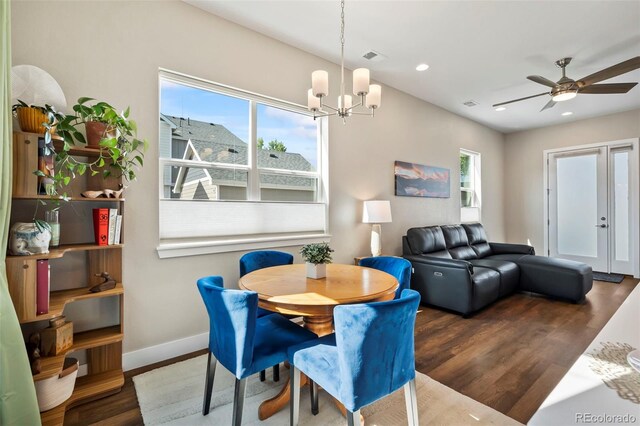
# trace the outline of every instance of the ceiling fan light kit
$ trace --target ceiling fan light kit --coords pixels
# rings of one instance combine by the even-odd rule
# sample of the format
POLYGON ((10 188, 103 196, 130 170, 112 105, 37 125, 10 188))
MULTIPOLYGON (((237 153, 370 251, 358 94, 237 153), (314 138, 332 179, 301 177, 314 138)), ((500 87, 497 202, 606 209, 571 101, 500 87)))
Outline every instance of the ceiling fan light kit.
POLYGON ((551 98, 541 111, 554 107, 557 102, 567 101, 574 98, 579 94, 622 94, 626 93, 636 86, 638 82, 630 83, 594 84, 615 77, 640 68, 640 55, 612 66, 589 75, 579 80, 574 80, 566 76, 566 68, 571 62, 572 58, 564 58, 555 62, 558 67, 562 69, 562 76, 560 80, 554 82, 544 77, 536 75, 526 77, 531 81, 550 87, 551 91, 508 101, 496 104, 492 107, 500 107, 504 105, 550 94, 551 98))
POLYGON ((307 103, 308 109, 314 113, 314 118, 336 115, 343 119, 343 123, 346 123, 346 118, 354 114, 374 116, 375 109, 379 108, 381 103, 381 86, 376 84, 370 84, 370 71, 365 68, 358 68, 353 71, 353 81, 352 86, 353 95, 359 98, 358 103, 354 105, 352 95, 345 95, 344 66, 344 0, 341 0, 341 73, 340 94, 338 98, 338 106, 335 108, 325 104, 323 100, 328 95, 329 89, 329 81, 328 72, 323 70, 317 70, 312 73, 312 88, 308 90, 307 97, 307 103), (370 110, 369 112, 362 112, 356 111, 357 108, 363 106, 370 110))

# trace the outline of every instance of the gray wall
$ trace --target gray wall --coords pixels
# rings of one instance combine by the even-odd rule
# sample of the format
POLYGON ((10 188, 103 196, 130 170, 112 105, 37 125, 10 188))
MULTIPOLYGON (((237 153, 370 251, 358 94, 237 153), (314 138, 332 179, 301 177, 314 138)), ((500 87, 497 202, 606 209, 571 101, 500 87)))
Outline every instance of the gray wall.
MULTIPOLYGON (((159 260, 156 250, 158 239, 158 138, 158 68, 162 67, 304 105, 312 71, 320 68, 329 70, 332 80, 330 99, 337 99, 339 66, 177 1, 135 2, 62 2, 13 1, 12 8, 13 64, 36 64, 57 78, 71 105, 79 96, 89 96, 108 101, 121 108, 131 105, 131 115, 138 121, 139 133, 151 141, 144 168, 126 194, 126 245, 124 249, 125 321, 125 353, 207 332, 209 324, 206 313, 195 286, 196 278, 213 274, 223 275, 227 286, 236 286, 240 252, 159 260)), ((351 263, 354 256, 366 255, 369 250, 370 225, 361 224, 362 200, 389 199, 392 203, 393 223, 383 225, 384 253, 400 254, 402 234, 411 226, 459 222, 459 201, 458 152, 461 147, 482 153, 484 222, 491 237, 496 240, 504 240, 503 195, 504 136, 500 133, 388 87, 383 86, 382 106, 374 118, 352 117, 346 125, 332 118, 329 125, 330 147, 330 229, 336 262, 351 263), (400 198, 393 195, 393 163, 394 159, 451 168, 451 199, 400 198)), ((299 260, 297 247, 288 248, 299 260)))
POLYGON ((640 137, 640 110, 633 110, 606 116, 576 121, 565 124, 507 134, 505 145, 505 201, 505 213, 506 235, 508 241, 522 243, 531 242, 540 254, 544 247, 544 232, 543 215, 544 195, 543 191, 544 173, 543 150, 633 138, 640 137))

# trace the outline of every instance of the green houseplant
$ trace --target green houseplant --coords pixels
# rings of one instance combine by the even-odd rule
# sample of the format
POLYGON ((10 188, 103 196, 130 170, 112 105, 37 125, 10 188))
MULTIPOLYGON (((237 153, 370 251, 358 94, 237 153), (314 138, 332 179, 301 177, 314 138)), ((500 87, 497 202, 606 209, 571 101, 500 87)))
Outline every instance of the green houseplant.
POLYGON ((332 263, 332 256, 331 254, 334 250, 325 242, 321 243, 313 243, 302 246, 300 253, 306 264, 307 277, 317 279, 326 277, 326 264, 332 263))
POLYGON ((89 173, 93 176, 100 174, 106 179, 111 176, 129 181, 136 180, 136 170, 143 165, 144 154, 148 145, 147 141, 137 138, 137 124, 129 117, 130 109, 119 112, 106 102, 97 102, 93 105, 86 104, 94 98, 81 97, 73 108, 74 114, 65 114, 57 111, 51 106, 40 107, 46 117, 44 137, 45 141, 44 155, 55 155, 55 174, 50 176, 39 170, 33 171, 36 175, 48 179, 51 183, 45 187, 48 195, 65 200, 68 199, 66 192, 62 191, 76 176, 89 173), (73 147, 87 145, 87 141, 80 129, 85 123, 99 121, 106 126, 101 135, 96 149, 97 155, 86 158, 69 154, 73 147), (55 133, 60 142, 57 146, 51 143, 55 133))

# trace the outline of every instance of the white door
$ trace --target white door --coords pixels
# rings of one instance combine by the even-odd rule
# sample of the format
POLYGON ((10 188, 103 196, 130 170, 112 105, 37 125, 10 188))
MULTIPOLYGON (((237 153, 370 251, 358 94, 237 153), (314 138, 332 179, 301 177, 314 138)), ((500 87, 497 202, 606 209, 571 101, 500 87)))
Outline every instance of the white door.
POLYGON ((608 242, 607 167, 607 156, 606 147, 549 154, 549 187, 548 191, 549 207, 549 256, 556 257, 587 263, 596 271, 608 272, 608 242))
POLYGON ((548 247, 550 256, 579 261, 591 265, 594 271, 630 274, 638 274, 637 233, 638 198, 637 189, 638 172, 637 143, 611 143, 600 146, 551 153, 547 154, 548 185, 547 194, 548 216, 548 247))

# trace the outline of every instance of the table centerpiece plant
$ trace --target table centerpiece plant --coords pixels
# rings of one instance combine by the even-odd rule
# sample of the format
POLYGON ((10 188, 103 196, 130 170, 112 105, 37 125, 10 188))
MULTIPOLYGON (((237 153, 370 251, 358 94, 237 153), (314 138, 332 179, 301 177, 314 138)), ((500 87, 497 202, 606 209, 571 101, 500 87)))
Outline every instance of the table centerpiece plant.
POLYGON ((314 243, 305 245, 300 249, 300 253, 306 264, 307 278, 318 279, 326 277, 326 264, 332 263, 332 257, 331 253, 335 251, 331 248, 326 241, 322 243, 314 243))

